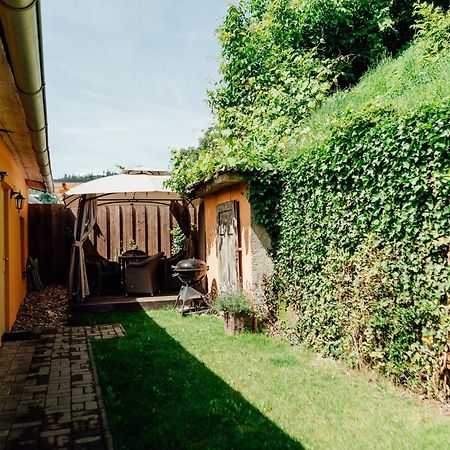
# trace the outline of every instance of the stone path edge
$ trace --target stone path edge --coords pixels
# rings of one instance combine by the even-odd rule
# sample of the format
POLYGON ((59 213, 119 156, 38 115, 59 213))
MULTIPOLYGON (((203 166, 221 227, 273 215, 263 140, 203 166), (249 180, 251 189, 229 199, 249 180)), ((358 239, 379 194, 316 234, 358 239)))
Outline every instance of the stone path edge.
POLYGON ((88 351, 90 359, 91 359, 94 382, 96 389, 97 399, 99 406, 103 429, 105 443, 106 445, 106 450, 114 450, 112 436, 109 427, 106 414, 106 410, 104 402, 101 388, 97 371, 95 359, 94 354, 92 347, 91 339, 88 339, 88 351))

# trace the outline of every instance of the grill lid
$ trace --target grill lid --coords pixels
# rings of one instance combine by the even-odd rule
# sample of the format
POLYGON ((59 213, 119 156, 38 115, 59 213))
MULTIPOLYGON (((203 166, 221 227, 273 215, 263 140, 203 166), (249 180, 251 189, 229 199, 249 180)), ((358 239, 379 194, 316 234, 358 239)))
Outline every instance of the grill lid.
POLYGON ((179 261, 175 267, 174 265, 174 271, 177 272, 187 272, 196 271, 205 272, 209 269, 205 261, 198 259, 186 259, 186 260, 179 261))
POLYGON ((173 271, 176 276, 185 284, 189 285, 193 283, 201 281, 207 274, 208 267, 204 261, 197 259, 187 259, 181 261, 175 266, 173 266, 173 271))

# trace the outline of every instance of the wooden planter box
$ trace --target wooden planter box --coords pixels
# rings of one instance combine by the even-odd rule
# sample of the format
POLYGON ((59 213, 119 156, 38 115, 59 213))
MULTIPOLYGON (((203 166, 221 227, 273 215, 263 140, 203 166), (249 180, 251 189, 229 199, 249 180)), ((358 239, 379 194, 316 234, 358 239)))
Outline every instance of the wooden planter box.
POLYGON ((224 312, 224 329, 226 334, 233 335, 239 333, 245 330, 249 330, 254 331, 256 328, 256 318, 252 315, 238 313, 224 312))

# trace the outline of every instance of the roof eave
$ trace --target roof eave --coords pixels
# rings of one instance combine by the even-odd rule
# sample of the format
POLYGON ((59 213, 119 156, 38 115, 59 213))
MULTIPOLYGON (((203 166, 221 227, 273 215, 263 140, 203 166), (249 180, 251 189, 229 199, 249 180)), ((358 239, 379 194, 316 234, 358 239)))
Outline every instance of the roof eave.
POLYGON ((205 182, 202 182, 196 185, 191 191, 194 198, 202 198, 206 196, 214 194, 223 190, 242 183, 246 182, 247 180, 244 174, 235 172, 227 172, 218 174, 212 179, 205 182))
MULTIPOLYGON (((40 6, 40 0, 3 0, 0 4, 0 17, 6 40, 6 45, 15 82, 24 111, 34 153, 34 157, 38 166, 46 191, 52 193, 54 189, 48 144, 47 116, 45 86, 40 6)), ((40 180, 33 180, 34 183, 40 183, 40 180)))

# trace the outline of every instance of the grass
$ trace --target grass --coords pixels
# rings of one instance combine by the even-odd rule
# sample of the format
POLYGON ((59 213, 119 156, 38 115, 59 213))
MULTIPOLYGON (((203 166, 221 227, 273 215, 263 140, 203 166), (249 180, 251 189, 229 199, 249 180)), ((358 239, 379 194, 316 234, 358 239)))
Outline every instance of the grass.
POLYGON ((372 449, 450 449, 450 417, 431 405, 406 395, 387 383, 371 382, 361 375, 349 374, 336 362, 322 359, 312 353, 260 334, 244 334, 233 337, 224 334, 222 321, 212 316, 183 317, 172 310, 147 312, 115 313, 83 317, 83 321, 102 323, 121 322, 127 330, 127 337, 92 342, 110 427, 116 449, 235 449, 284 449, 295 448, 372 449))
POLYGON ((295 153, 307 152, 320 146, 330 134, 331 125, 340 121, 345 114, 359 115, 367 108, 391 108, 400 112, 414 111, 425 105, 437 105, 450 99, 450 50, 443 50, 432 58, 427 52, 427 46, 425 42, 420 40, 415 42, 402 54, 396 58, 386 58, 364 76, 357 85, 347 91, 339 91, 328 99, 307 118, 304 123, 303 132, 296 139, 289 151, 295 153))

